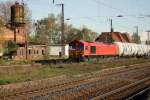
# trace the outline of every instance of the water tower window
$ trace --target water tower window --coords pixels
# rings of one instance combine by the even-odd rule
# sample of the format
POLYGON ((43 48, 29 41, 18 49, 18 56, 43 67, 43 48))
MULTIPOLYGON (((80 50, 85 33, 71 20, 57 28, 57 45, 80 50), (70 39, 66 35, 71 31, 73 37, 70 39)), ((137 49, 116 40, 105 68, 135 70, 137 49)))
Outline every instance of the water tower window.
POLYGON ((38 51, 37 49, 37 53, 38 55, 38 51))
POLYGON ((22 51, 20 49, 20 54, 18 55, 22 55, 22 51))
POLYGON ((29 50, 29 56, 31 54, 31 50, 29 50))

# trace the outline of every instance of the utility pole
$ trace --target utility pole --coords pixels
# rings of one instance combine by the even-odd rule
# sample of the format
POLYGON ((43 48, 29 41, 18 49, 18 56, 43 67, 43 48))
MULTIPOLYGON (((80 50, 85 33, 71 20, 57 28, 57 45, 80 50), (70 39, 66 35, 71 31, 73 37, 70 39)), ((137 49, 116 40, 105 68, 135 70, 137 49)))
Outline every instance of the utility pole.
POLYGON ((52 0, 53 4, 55 3, 55 0, 52 0))
POLYGON ((135 26, 136 30, 136 34, 138 35, 139 33, 139 27, 137 26, 135 26))
POLYGON ((146 31, 147 33, 148 41, 147 39, 147 44, 150 44, 150 30, 146 31))
MULTIPOLYGON (((28 38, 26 30, 25 33, 25 48, 26 54, 25 52, 26 56, 26 60, 28 60, 28 38)), ((24 0, 22 0, 22 5, 24 8, 24 0)), ((24 21, 25 21, 25 20, 24 19, 24 21)), ((24 26, 24 28, 25 28, 25 27, 24 26)))
POLYGON ((111 28, 110 32, 112 33, 114 31, 112 21, 112 19, 110 19, 110 24, 111 28))
POLYGON ((64 53, 64 46, 63 48, 64 42, 64 4, 62 3, 60 4, 56 4, 59 6, 61 6, 61 40, 62 50, 61 54, 63 57, 64 53))
POLYGON ((16 36, 16 26, 15 25, 13 26, 14 30, 14 42, 17 43, 16 36))
POLYGON ((113 41, 112 38, 112 33, 114 32, 112 19, 110 19, 110 29, 111 27, 110 32, 110 38, 107 39, 111 39, 106 41, 108 42, 112 42, 113 41))

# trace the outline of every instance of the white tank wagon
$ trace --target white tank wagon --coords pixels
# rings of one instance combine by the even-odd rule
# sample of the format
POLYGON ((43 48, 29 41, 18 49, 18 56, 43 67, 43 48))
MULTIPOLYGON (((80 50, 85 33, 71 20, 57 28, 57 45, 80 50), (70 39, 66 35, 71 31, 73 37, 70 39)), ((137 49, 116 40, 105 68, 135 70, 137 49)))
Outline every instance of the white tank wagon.
POLYGON ((138 56, 140 56, 147 55, 149 51, 149 49, 148 45, 138 45, 138 56))
POLYGON ((137 48, 138 48, 137 44, 133 43, 129 43, 130 45, 132 54, 130 55, 135 56, 136 56, 138 52, 137 48))
POLYGON ((150 50, 150 45, 147 45, 147 51, 149 54, 150 50))
POLYGON ((118 47, 119 51, 118 49, 118 55, 121 56, 129 56, 135 53, 133 52, 132 47, 131 45, 127 43, 115 42, 115 43, 118 47))
POLYGON ((117 44, 118 50, 118 54, 119 56, 123 56, 124 52, 124 47, 122 43, 120 42, 115 42, 116 46, 117 44))
POLYGON ((148 55, 149 52, 150 54, 150 46, 148 45, 139 44, 131 43, 127 43, 115 42, 115 43, 118 47, 119 51, 118 49, 118 55, 121 56, 143 56, 148 55))
POLYGON ((144 45, 144 54, 147 55, 150 53, 150 45, 144 45))
POLYGON ((138 48, 137 49, 138 52, 137 53, 138 56, 142 56, 142 49, 141 45, 137 45, 138 48))
POLYGON ((129 54, 129 49, 127 44, 125 42, 123 45, 123 52, 124 52, 123 56, 128 56, 129 54))

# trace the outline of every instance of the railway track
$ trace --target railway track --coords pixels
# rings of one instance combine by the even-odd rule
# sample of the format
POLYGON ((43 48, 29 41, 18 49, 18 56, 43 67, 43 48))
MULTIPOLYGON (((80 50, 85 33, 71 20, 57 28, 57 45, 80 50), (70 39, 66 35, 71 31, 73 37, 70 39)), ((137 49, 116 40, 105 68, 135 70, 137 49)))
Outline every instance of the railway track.
MULTIPOLYGON (((66 59, 57 59, 43 60, 36 60, 32 62, 37 63, 39 63, 43 65, 57 64, 67 64, 74 63, 83 62, 87 62, 87 61, 73 60, 68 58, 66 59)), ((128 61, 130 59, 131 60, 140 59, 138 58, 124 58, 126 57, 119 58, 115 57, 111 57, 109 58, 103 58, 95 59, 97 58, 93 59, 91 57, 90 61, 95 61, 104 62, 117 61, 128 61)))
POLYGON ((142 89, 146 89, 145 88, 150 86, 150 77, 146 78, 145 78, 141 80, 128 85, 126 85, 122 87, 116 89, 107 93, 103 94, 93 98, 92 100, 104 100, 102 99, 109 100, 119 100, 124 98, 125 100, 126 96, 127 96, 137 92, 137 91, 141 91, 142 89))
MULTIPOLYGON (((88 99, 92 99, 96 100, 103 99, 107 97, 119 97, 117 96, 113 96, 119 91, 122 91, 126 89, 128 89, 127 88, 132 90, 133 87, 136 88, 137 84, 141 87, 138 88, 143 89, 144 87, 149 85, 150 78, 149 80, 150 74, 150 66, 143 66, 137 65, 135 66, 130 67, 132 68, 127 68, 100 74, 97 74, 89 76, 83 77, 65 81, 61 83, 54 85, 47 85, 49 86, 38 88, 40 89, 31 90, 23 92, 19 92, 12 94, 7 95, 7 94, 2 96, 0 95, 1 100, 45 100, 49 99, 52 100, 71 100, 88 99), (143 83, 148 83, 142 87, 138 84, 145 84, 143 83), (139 81, 139 80, 143 80, 144 81, 139 81), (119 90, 122 89, 124 89, 123 90, 119 90), (115 92, 113 91, 116 90, 115 92)), ((119 96, 121 98, 125 98, 123 96, 119 96)), ((130 94, 128 91, 128 95, 130 94)))

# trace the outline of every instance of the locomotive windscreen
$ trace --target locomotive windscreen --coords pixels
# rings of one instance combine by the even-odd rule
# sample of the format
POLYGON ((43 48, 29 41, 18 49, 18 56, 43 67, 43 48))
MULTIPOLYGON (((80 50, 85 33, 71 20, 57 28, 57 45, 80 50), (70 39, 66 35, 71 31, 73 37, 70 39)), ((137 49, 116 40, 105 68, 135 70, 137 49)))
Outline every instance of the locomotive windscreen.
POLYGON ((70 51, 71 50, 81 50, 79 51, 84 50, 84 46, 81 44, 76 43, 73 43, 69 44, 70 51))

